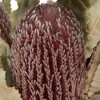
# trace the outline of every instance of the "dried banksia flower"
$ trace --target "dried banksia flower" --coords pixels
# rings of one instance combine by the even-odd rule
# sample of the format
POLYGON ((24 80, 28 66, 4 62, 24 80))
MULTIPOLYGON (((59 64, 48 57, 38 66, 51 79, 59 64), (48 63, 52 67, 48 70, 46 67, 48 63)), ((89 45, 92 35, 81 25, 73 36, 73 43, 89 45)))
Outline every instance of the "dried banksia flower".
POLYGON ((90 14, 89 9, 93 4, 94 6, 94 3, 98 0, 57 0, 57 2, 72 10, 73 12, 76 16, 81 25, 83 31, 85 36, 84 35, 85 43, 87 43, 89 31, 90 18, 90 14))
POLYGON ((2 3, 0 1, 0 37, 4 40, 6 40, 4 41, 10 45, 11 45, 11 39, 9 35, 9 34, 11 30, 11 25, 12 27, 10 19, 6 10, 2 3))
POLYGON ((14 84, 19 91, 23 99, 24 100, 79 100, 80 98, 83 94, 85 79, 85 71, 83 43, 83 37, 84 35, 81 29, 79 21, 76 18, 72 11, 66 9, 62 6, 57 4, 43 4, 35 7, 28 11, 24 17, 22 19, 17 27, 16 36, 14 40, 11 48, 13 59, 12 58, 12 63, 13 67, 12 68, 14 84))

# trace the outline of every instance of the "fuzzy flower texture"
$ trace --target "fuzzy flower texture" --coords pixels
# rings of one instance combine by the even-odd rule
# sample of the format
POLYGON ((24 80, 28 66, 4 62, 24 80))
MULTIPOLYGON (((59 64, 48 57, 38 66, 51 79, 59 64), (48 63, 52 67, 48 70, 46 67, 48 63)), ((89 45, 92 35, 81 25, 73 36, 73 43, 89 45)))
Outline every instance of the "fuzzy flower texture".
POLYGON ((16 36, 13 40, 13 42, 11 47, 12 57, 13 55, 12 63, 13 67, 12 68, 14 84, 19 91, 23 99, 24 100, 81 100, 80 98, 83 94, 85 79, 85 70, 83 44, 84 40, 83 42, 84 32, 83 34, 81 27, 80 29, 80 24, 71 10, 67 10, 62 6, 58 4, 41 4, 29 10, 21 20, 17 27, 16 36))

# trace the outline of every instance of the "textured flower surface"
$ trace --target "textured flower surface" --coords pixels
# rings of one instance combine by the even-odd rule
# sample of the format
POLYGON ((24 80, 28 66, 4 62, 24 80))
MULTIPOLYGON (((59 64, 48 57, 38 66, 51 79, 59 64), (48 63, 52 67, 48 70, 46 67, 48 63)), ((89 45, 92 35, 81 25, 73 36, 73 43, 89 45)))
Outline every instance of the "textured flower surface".
POLYGON ((3 4, 0 2, 0 37, 4 40, 6 40, 4 41, 10 45, 11 45, 11 39, 9 35, 10 30, 11 32, 11 27, 12 27, 10 19, 6 10, 3 4))
POLYGON ((21 20, 17 27, 16 36, 13 40, 13 42, 11 48, 12 55, 13 57, 12 62, 13 68, 12 66, 14 84, 19 91, 22 96, 23 100, 79 100, 79 99, 83 94, 85 79, 85 66, 84 61, 83 38, 84 34, 81 29, 80 25, 72 11, 66 9, 62 6, 57 4, 43 4, 35 7, 28 11, 25 15, 21 20))

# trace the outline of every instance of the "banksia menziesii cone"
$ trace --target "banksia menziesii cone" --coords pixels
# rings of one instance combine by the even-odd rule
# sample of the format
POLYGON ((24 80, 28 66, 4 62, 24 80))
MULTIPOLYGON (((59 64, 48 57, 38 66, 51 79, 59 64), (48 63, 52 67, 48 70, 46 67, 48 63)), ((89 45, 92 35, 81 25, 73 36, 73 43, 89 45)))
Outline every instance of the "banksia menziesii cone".
POLYGON ((11 39, 9 35, 9 34, 11 30, 11 25, 12 27, 10 19, 6 10, 2 3, 0 1, 0 37, 4 40, 6 40, 4 41, 10 45, 11 45, 11 39))
POLYGON ((12 61, 13 67, 12 69, 13 73, 13 77, 14 83, 17 89, 18 89, 22 96, 23 100, 80 100, 80 98, 83 94, 85 79, 85 72, 83 42, 83 37, 84 35, 80 27, 80 25, 72 11, 66 9, 62 6, 58 4, 43 4, 35 7, 28 11, 24 17, 22 19, 17 27, 16 36, 13 42, 11 49, 13 58, 12 61))

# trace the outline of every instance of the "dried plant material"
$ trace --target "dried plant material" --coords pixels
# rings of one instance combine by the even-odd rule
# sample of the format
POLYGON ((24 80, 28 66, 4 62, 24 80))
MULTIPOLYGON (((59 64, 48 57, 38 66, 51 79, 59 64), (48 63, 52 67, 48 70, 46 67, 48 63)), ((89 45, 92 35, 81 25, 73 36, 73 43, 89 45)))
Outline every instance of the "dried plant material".
POLYGON ((43 4, 35 7, 28 11, 25 15, 21 20, 17 27, 16 36, 13 41, 13 43, 11 48, 13 59, 12 57, 12 62, 13 68, 12 66, 14 84, 19 91, 22 96, 23 100, 63 100, 70 99, 68 100, 74 99, 79 100, 83 94, 84 90, 85 78, 85 66, 83 45, 84 41, 83 42, 84 34, 81 28, 80 29, 80 24, 71 10, 66 10, 63 6, 56 4, 43 4))
POLYGON ((90 20, 89 23, 89 32, 90 34, 88 36, 88 40, 85 50, 85 56, 86 58, 90 57, 91 53, 93 52, 93 48, 97 45, 98 41, 100 41, 100 7, 99 3, 100 5, 100 0, 96 0, 95 4, 91 6, 91 8, 89 10, 90 15, 89 20, 90 20))
POLYGON ((4 40, 6 40, 4 41, 10 45, 11 45, 11 39, 9 35, 9 34, 11 30, 11 25, 12 27, 10 19, 5 9, 5 8, 1 2, 0 3, 0 37, 4 40))
POLYGON ((90 31, 90 35, 94 33, 93 32, 96 26, 100 19, 100 13, 97 17, 95 22, 90 31))
POLYGON ((87 66, 90 68, 87 75, 88 77, 86 83, 86 93, 87 93, 89 97, 95 93, 96 92, 100 91, 100 76, 99 78, 100 74, 99 76, 100 72, 100 42, 98 42, 97 47, 94 48, 94 51, 91 56, 89 65, 87 66))
POLYGON ((5 70, 4 72, 1 68, 0 71, 0 100, 22 100, 20 97, 20 95, 17 90, 16 91, 14 87, 11 88, 6 85, 5 78, 5 70))
POLYGON ((89 100, 100 100, 100 94, 97 94, 92 96, 91 97, 89 100))

